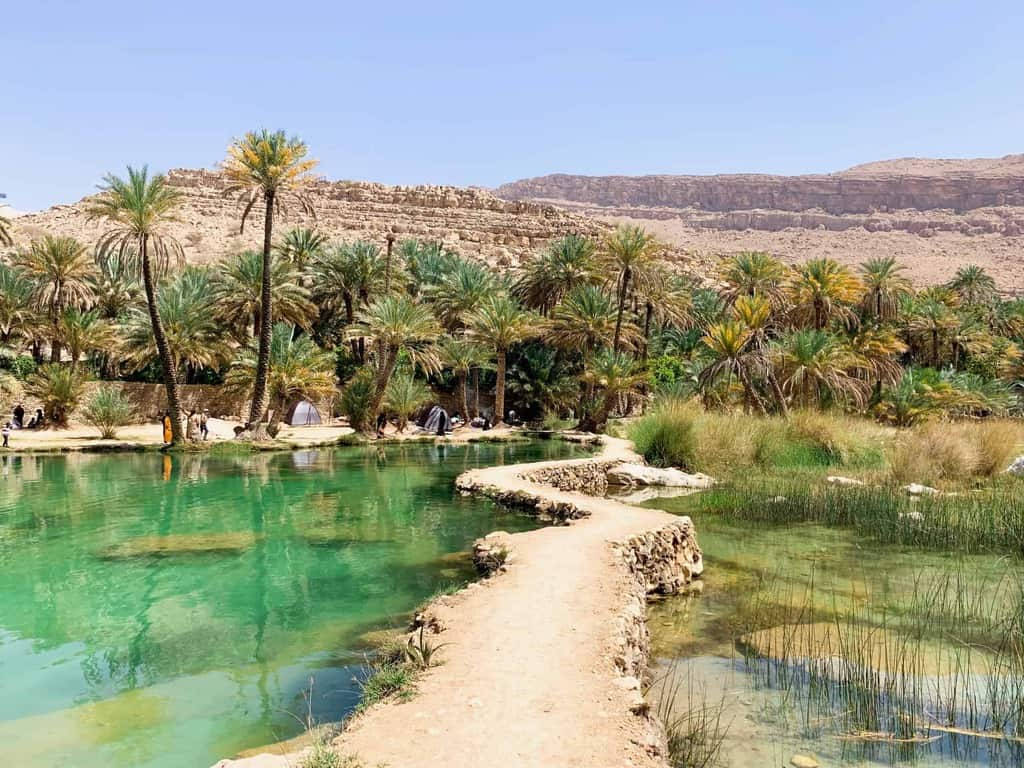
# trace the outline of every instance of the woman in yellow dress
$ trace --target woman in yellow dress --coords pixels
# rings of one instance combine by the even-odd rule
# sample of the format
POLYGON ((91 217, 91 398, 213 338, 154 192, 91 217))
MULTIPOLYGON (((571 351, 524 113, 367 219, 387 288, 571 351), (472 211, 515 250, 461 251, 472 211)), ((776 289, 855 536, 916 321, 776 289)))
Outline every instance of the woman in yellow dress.
POLYGON ((165 444, 171 444, 173 439, 172 423, 170 414, 165 412, 163 419, 163 440, 165 444))

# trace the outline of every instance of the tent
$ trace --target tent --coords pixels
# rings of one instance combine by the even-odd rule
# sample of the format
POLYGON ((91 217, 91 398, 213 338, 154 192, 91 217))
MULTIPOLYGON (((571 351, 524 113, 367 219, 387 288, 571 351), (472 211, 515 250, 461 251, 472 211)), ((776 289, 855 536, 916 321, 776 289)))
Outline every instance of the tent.
POLYGON ((285 422, 290 426, 301 426, 318 425, 322 424, 322 418, 313 403, 308 400, 304 399, 293 404, 286 414, 285 422))

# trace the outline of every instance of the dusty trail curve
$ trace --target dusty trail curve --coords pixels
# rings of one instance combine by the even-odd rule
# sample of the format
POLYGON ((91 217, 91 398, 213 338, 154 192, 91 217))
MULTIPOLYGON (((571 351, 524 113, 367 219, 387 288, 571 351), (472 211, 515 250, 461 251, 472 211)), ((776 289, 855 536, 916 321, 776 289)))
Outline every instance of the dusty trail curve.
MULTIPOLYGON (((644 714, 636 679, 646 664, 647 646, 644 599, 650 591, 675 591, 701 572, 702 560, 689 519, 554 487, 529 479, 535 474, 566 487, 578 487, 575 478, 592 476, 596 464, 638 459, 626 441, 604 437, 602 454, 594 458, 476 469, 459 477, 459 487, 493 496, 514 493, 522 503, 575 510, 584 516, 567 526, 553 526, 508 537, 514 554, 506 572, 431 604, 428 612, 444 629, 435 641, 448 643, 441 653, 443 663, 421 676, 414 699, 378 705, 356 719, 335 742, 340 752, 357 755, 368 765, 385 764, 394 768, 440 768, 485 763, 513 767, 579 766, 583 767, 664 766, 657 725, 644 714)), ((238 768, 266 768, 298 764, 298 756, 260 756, 223 764, 238 768)))

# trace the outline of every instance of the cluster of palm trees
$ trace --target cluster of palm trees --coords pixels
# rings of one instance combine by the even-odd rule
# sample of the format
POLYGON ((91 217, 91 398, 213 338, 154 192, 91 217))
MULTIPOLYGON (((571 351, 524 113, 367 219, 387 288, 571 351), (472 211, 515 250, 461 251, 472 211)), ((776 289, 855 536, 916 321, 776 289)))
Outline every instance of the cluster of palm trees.
POLYGON ((742 404, 748 410, 785 413, 790 407, 868 409, 881 419, 903 426, 938 412, 977 416, 1006 413, 1015 407, 1015 391, 1024 369, 1020 344, 1024 338, 1024 301, 1001 299, 991 276, 978 266, 962 266, 950 282, 915 292, 899 264, 891 257, 867 260, 856 271, 828 258, 814 259, 790 268, 768 254, 752 252, 731 257, 720 272, 721 289, 696 297, 703 331, 699 338, 666 337, 663 348, 688 360, 678 383, 700 393, 708 405, 742 404))
MULTIPOLYGON (((356 429, 372 432, 379 413, 393 414, 401 427, 436 388, 454 388, 464 418, 480 414, 480 388, 494 386, 493 420, 501 422, 507 414, 506 392, 523 417, 572 416, 583 429, 600 430, 614 410, 625 411, 643 394, 658 386, 701 396, 708 406, 785 413, 793 407, 871 409, 879 418, 905 425, 939 410, 976 415, 1005 412, 1015 404, 1012 388, 1024 373, 1024 302, 1002 300, 984 270, 964 266, 950 283, 915 292, 893 258, 869 260, 856 271, 825 257, 790 268, 766 253, 742 253, 726 260, 713 288, 677 274, 665 258, 666 249, 639 226, 621 225, 599 240, 573 234, 554 241, 511 271, 501 272, 431 242, 385 236, 384 242, 334 242, 315 228, 300 227, 275 235, 276 221, 291 206, 314 213, 308 187, 316 164, 303 143, 280 132, 258 131, 234 141, 222 166, 227 194, 238 198, 243 229, 252 211, 263 212, 263 245, 205 266, 185 265, 182 248, 170 234, 184 200, 164 176, 129 167, 126 176, 108 175, 88 207, 89 216, 103 225, 103 235, 91 246, 66 237, 43 236, 0 263, 0 352, 9 359, 27 351, 41 364, 35 380, 72 386, 84 359, 103 379, 141 372, 163 377, 176 442, 182 439, 179 384, 203 379, 220 381, 252 398, 245 433, 259 438, 263 416, 299 397, 321 398, 342 388, 341 402, 356 429)), ((0 239, 10 244, 9 227, 0 221, 0 239)))

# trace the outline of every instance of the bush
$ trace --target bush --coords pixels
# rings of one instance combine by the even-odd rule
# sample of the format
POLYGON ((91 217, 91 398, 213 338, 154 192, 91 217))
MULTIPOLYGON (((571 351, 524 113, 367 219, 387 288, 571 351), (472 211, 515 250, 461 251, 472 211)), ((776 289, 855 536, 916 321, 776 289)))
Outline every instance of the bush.
POLYGON ((84 378, 72 367, 53 362, 41 366, 29 378, 26 383, 26 392, 30 397, 41 401, 47 419, 52 423, 59 426, 65 426, 70 415, 78 405, 85 383, 84 378))
POLYGON ((375 384, 373 370, 367 367, 362 367, 352 378, 342 392, 340 400, 340 409, 342 414, 348 417, 350 426, 358 432, 364 432, 371 426, 369 422, 374 416, 370 413, 374 392, 375 384))
POLYGON ((637 449, 651 466, 664 467, 676 466, 691 470, 697 461, 697 443, 694 423, 695 417, 694 408, 684 401, 674 398, 663 400, 653 411, 635 423, 629 433, 637 449))
POLYGON ((991 477, 1005 470, 1017 453, 1021 438, 1021 428, 1009 421, 958 422, 932 422, 909 430, 890 448, 888 457, 892 479, 901 484, 914 482, 930 485, 966 483, 974 479, 991 477))
POLYGON ((100 429, 102 439, 112 439, 116 437, 117 428, 132 423, 138 416, 134 405, 124 394, 121 390, 111 386, 105 386, 100 388, 91 396, 82 413, 82 417, 85 422, 100 429))

